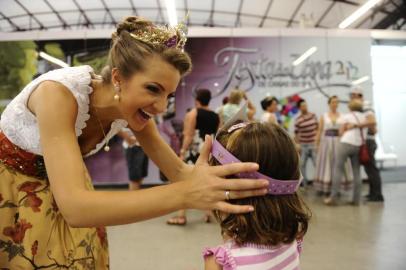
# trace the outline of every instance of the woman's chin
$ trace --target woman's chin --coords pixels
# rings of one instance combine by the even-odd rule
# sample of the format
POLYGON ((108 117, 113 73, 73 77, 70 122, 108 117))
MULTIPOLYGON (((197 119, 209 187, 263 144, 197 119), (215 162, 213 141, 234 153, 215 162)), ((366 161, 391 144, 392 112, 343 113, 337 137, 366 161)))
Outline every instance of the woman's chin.
POLYGON ((129 127, 133 130, 139 132, 137 131, 141 131, 145 128, 146 124, 147 123, 136 123, 135 121, 131 123, 129 123, 129 127))

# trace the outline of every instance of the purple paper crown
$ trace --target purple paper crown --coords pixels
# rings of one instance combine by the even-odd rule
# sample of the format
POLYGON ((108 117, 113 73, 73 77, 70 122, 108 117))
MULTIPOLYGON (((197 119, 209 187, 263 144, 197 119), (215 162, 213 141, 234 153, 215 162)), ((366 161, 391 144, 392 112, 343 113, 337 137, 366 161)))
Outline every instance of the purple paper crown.
MULTIPOLYGON (((281 180, 275 179, 265 175, 258 172, 248 172, 236 174, 241 178, 260 179, 264 179, 268 180, 269 184, 268 190, 268 194, 277 195, 281 195, 294 194, 300 186, 300 180, 281 180)), ((237 163, 242 162, 238 159, 222 146, 221 143, 214 138, 211 152, 212 156, 222 165, 233 163, 237 163)), ((229 133, 241 128, 245 127, 248 123, 240 123, 235 125, 234 125, 228 129, 229 133)))

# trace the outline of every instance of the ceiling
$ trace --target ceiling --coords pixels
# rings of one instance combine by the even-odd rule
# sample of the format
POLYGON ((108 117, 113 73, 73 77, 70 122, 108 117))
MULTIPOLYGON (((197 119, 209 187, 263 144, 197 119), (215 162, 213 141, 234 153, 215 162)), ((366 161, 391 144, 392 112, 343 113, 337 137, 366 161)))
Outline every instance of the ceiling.
MULTIPOLYGON (((266 28, 303 27, 337 28, 339 23, 360 7, 367 0, 213 0, 175 0, 178 18, 182 19, 189 10, 188 26, 229 27, 262 27, 266 28)), ((145 17, 157 23, 167 23, 165 0, 0 0, 0 32, 56 29, 111 28, 125 16, 138 15, 145 17)), ((406 30, 406 0, 384 0, 348 28, 387 29, 406 30)))

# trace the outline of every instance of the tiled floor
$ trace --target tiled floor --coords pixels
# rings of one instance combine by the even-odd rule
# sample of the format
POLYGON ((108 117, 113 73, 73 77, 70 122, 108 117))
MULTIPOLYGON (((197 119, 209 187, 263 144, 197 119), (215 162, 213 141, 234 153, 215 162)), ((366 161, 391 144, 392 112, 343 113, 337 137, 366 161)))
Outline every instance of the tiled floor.
MULTIPOLYGON (((351 206, 327 207, 310 191, 306 198, 314 214, 309 231, 305 238, 304 249, 301 259, 301 269, 324 270, 401 270, 406 269, 406 183, 397 183, 384 185, 385 204, 370 203, 357 207, 351 206)), ((109 228, 110 253, 111 257, 111 270, 117 270, 138 269, 143 270, 155 269, 176 270, 187 270, 204 269, 201 254, 203 247, 215 245, 221 241, 218 226, 214 224, 204 224, 203 219, 203 213, 196 211, 189 211, 188 220, 188 225, 184 227, 169 226, 165 225, 167 217, 163 217, 148 221, 130 225, 113 227, 109 228)))

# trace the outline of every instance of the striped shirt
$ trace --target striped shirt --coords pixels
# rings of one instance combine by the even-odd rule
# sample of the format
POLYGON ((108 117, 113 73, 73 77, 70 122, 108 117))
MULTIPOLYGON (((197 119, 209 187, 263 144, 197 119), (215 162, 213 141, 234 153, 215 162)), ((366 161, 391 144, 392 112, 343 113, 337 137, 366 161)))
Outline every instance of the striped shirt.
POLYGON ((314 143, 317 132, 318 126, 318 121, 316 115, 312 113, 308 113, 304 115, 302 114, 296 118, 295 123, 295 134, 297 137, 300 144, 305 144, 314 143))
POLYGON ((290 244, 277 247, 262 246, 253 244, 245 244, 241 246, 236 245, 233 241, 228 241, 224 244, 213 248, 206 248, 203 254, 203 257, 214 256, 217 264, 221 265, 223 270, 299 270, 299 263, 300 243, 295 241, 290 244))

